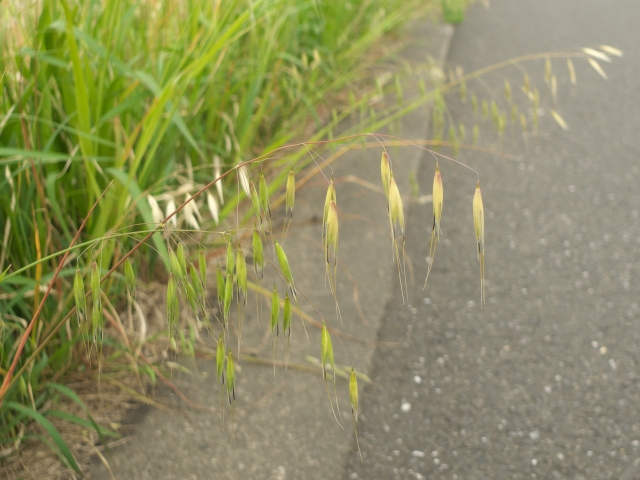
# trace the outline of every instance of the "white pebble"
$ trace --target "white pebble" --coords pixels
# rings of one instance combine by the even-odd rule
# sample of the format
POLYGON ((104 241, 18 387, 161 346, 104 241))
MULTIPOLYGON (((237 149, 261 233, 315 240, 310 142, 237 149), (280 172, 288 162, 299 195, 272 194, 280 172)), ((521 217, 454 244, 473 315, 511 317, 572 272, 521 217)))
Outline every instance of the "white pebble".
POLYGON ((410 411, 411 409, 411 405, 410 403, 405 401, 401 404, 401 408, 402 412, 406 413, 410 411))
POLYGON ((421 384, 422 380, 421 377, 416 375, 413 379, 416 384, 421 384))
POLYGON ((424 452, 420 451, 413 451, 412 454, 412 456, 422 458, 424 458, 425 455, 424 452))
POLYGON ((534 466, 538 465, 537 464, 537 458, 536 460, 535 458, 531 460, 531 464, 534 466))

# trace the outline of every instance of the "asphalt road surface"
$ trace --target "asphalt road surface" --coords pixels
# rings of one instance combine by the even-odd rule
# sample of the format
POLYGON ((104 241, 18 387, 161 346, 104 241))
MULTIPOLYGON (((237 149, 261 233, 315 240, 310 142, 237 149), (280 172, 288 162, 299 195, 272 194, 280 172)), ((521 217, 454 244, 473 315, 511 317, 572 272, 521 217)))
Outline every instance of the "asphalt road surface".
MULTIPOLYGON (((525 134, 509 119, 503 141, 504 152, 517 156, 516 160, 467 150, 458 157, 480 172, 486 218, 486 305, 481 308, 471 204, 476 179, 473 173, 449 162, 440 161, 445 193, 442 229, 444 234, 426 290, 421 290, 427 264, 430 206, 413 206, 408 213, 408 254, 413 262, 415 281, 409 288, 409 303, 403 304, 398 287, 387 305, 378 340, 402 342, 403 348, 378 348, 375 353, 372 376, 377 385, 365 388, 361 396, 362 418, 358 421, 363 464, 354 443, 343 478, 383 479, 404 478, 495 479, 511 478, 640 479, 640 285, 638 278, 640 263, 640 113, 640 28, 640 3, 636 0, 493 0, 488 9, 476 4, 454 34, 447 65, 469 72, 513 57, 542 52, 572 51, 607 44, 625 51, 610 64, 599 60, 609 79, 605 80, 582 58, 573 58, 578 84, 572 86, 565 59, 552 59, 553 72, 557 77, 557 106, 544 79, 544 60, 505 69, 468 84, 468 90, 510 112, 510 104, 503 96, 504 80, 509 78, 519 111, 532 115, 521 86, 525 69, 539 91, 542 108, 537 136, 525 134), (561 130, 548 112, 554 107, 568 124, 568 131, 561 130)), ((455 96, 448 99, 449 114, 470 132, 478 116, 455 96)), ((422 193, 430 193, 435 161, 426 156, 418 177, 422 193)), ((489 120, 480 125, 481 144, 501 146, 489 120)))

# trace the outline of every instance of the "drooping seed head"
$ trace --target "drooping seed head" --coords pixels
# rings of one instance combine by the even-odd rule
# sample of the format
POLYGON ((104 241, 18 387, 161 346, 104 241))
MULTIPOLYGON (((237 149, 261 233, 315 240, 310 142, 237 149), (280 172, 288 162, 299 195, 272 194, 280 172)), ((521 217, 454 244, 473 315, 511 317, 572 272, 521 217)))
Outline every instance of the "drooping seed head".
POLYGON ((186 280, 187 270, 187 265, 185 248, 183 243, 178 244, 177 254, 176 252, 177 259, 180 265, 180 270, 184 278, 181 278, 182 281, 186 280))
POLYGON ((74 293, 76 309, 77 318, 79 323, 83 322, 86 318, 86 296, 84 284, 82 275, 79 268, 78 270, 77 268, 74 280, 74 293))
POLYGON ((335 202, 331 202, 328 214, 327 221, 327 229, 325 255, 328 264, 329 260, 330 250, 333 249, 334 255, 337 255, 338 247, 338 221, 337 208, 335 202))
POLYGON ((278 292, 276 287, 274 283, 274 285, 271 302, 271 330, 272 334, 278 335, 279 333, 277 328, 278 324, 280 309, 280 304, 278 292))
POLYGON ((227 272, 225 283, 225 287, 223 304, 223 318, 226 324, 229 318, 230 308, 233 297, 233 291, 234 281, 232 273, 227 272))
POLYGON ((402 199, 394 177, 392 172, 389 187, 389 212, 392 228, 397 223, 399 224, 403 237, 405 234, 405 226, 402 199))
POLYGON ((386 152, 384 150, 381 157, 381 173, 382 183, 385 195, 388 201, 389 195, 389 185, 391 177, 391 167, 389 158, 386 152))
POLYGON ((277 241, 278 240, 274 240, 275 244, 276 253, 281 271, 287 283, 291 290, 294 300, 296 297, 296 292, 288 260, 285 253, 283 249, 277 241))
POLYGON ((218 341, 216 353, 216 367, 217 377, 220 384, 224 384, 224 377, 225 357, 226 347, 225 349, 224 335, 225 334, 221 333, 218 341))
POLYGON ((196 300, 198 304, 203 305, 206 301, 205 297, 205 293, 204 286, 198 273, 194 265, 192 263, 189 268, 190 274, 191 286, 192 286, 196 296, 196 300))
POLYGON ((283 317, 283 332, 285 336, 290 336, 291 332, 291 325, 292 313, 291 304, 289 296, 287 291, 284 302, 283 317))
POLYGON ((323 238, 326 237, 327 231, 327 224, 329 212, 330 210, 331 202, 336 202, 336 194, 333 180, 333 176, 330 181, 325 200, 323 218, 323 238))
POLYGON ((171 271, 178 280, 182 281, 186 273, 182 269, 182 267, 177 255, 173 250, 174 249, 169 249, 169 256, 171 271))
POLYGON ((479 181, 478 180, 473 200, 473 213, 475 230, 478 250, 478 258, 480 266, 481 305, 485 304, 484 278, 485 280, 484 249, 484 215, 483 204, 480 189, 479 181))
POLYGON ((238 172, 239 182, 241 186, 247 197, 251 196, 250 190, 248 166, 244 165, 238 168, 238 172))
POLYGON ((235 251, 234 253, 232 242, 228 240, 227 244, 226 261, 226 270, 227 274, 233 275, 235 271, 235 251))
POLYGON ((230 404, 235 398, 235 383, 236 379, 235 374, 235 366, 233 358, 232 352, 229 352, 227 356, 227 363, 226 367, 227 377, 227 391, 230 404))
POLYGON ((253 237, 252 241, 253 253, 253 261, 256 274, 257 275, 259 266, 262 276, 264 273, 264 251, 263 246, 262 239, 256 227, 254 227, 253 237))
POLYGON ((484 242, 484 216, 483 203, 481 193, 480 184, 478 180, 476 187, 475 193, 473 199, 473 215, 476 238, 478 243, 479 251, 483 248, 484 242))
POLYGON ((358 392, 357 379, 356 372, 352 366, 350 375, 349 388, 350 402, 352 407, 352 411, 354 416, 354 419, 357 423, 358 415, 358 392))
POLYGON ((225 281, 224 276, 221 269, 218 264, 216 273, 217 287, 217 291, 218 305, 221 311, 223 309, 225 292, 225 281))
POLYGON ((331 339, 325 323, 323 321, 323 325, 321 335, 321 357, 323 373, 323 378, 326 379, 326 366, 328 362, 331 366, 332 372, 335 378, 335 369, 333 351, 331 339))
POLYGON ((294 207, 295 195, 296 184, 293 169, 291 169, 288 176, 286 187, 286 214, 292 215, 294 207))
POLYGON ((171 331, 176 326, 178 322, 179 310, 179 306, 177 285, 175 277, 172 272, 169 276, 167 291, 167 316, 170 329, 171 331))
POLYGON ((243 301, 246 305, 247 293, 247 267, 246 262, 241 246, 238 246, 237 252, 236 265, 236 280, 238 291, 242 293, 243 301))
POLYGON ((260 199, 257 191, 253 181, 250 181, 250 196, 255 217, 260 220, 261 216, 260 199))
POLYGON ((432 195, 433 210, 434 220, 433 228, 435 231, 437 236, 441 236, 441 227, 440 229, 443 204, 443 185, 441 173, 438 166, 436 166, 434 177, 432 195))

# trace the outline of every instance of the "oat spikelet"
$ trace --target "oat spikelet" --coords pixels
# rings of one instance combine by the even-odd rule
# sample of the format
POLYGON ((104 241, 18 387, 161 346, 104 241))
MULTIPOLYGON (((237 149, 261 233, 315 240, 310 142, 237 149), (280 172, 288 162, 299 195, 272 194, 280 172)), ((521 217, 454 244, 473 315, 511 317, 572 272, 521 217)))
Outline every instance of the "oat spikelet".
POLYGON ((610 63, 612 62, 611 58, 605 54, 599 51, 589 48, 583 48, 582 51, 588 55, 594 58, 610 63))
POLYGON ((279 325, 280 305, 280 301, 277 289, 275 283, 274 284, 271 301, 271 325, 272 347, 273 369, 274 377, 275 379, 275 360, 277 352, 278 339, 279 335, 279 325))
POLYGON ((170 272, 167 290, 167 316, 169 328, 169 336, 172 338, 178 323, 179 310, 178 293, 177 286, 174 274, 170 272))
POLYGON ((432 194, 433 214, 433 221, 431 239, 429 253, 429 263, 428 270, 423 289, 426 288, 427 283, 434 259, 438 241, 441 235, 441 220, 443 205, 443 185, 441 173, 437 164, 435 170, 432 194))
POLYGON ((352 409, 352 414, 354 429, 357 445, 361 459, 361 463, 363 460, 361 450, 359 445, 359 441, 357 433, 356 425, 358 418, 358 391, 357 378, 356 373, 353 367, 351 369, 349 383, 349 391, 350 401, 352 409))
POLYGON ((288 175, 286 187, 285 203, 286 205, 285 216, 285 220, 283 228, 283 238, 285 237, 292 220, 295 198, 295 194, 296 184, 294 172, 292 168, 288 175))
POLYGON ((261 237, 256 227, 254 225, 253 239, 252 237, 253 256, 253 260, 256 277, 258 276, 258 268, 260 268, 260 278, 263 278, 264 272, 264 249, 261 237))
POLYGON ((476 239, 477 240, 478 258, 480 265, 481 295, 481 305, 485 304, 484 280, 485 278, 484 250, 484 214, 483 205, 480 187, 480 183, 478 180, 473 200, 473 215, 476 239))
POLYGON ((623 55, 623 51, 619 49, 606 45, 602 45, 601 44, 600 49, 610 54, 618 57, 622 57, 623 55))
POLYGON ((285 297, 283 311, 283 330, 285 346, 285 366, 288 362, 289 344, 291 333, 291 324, 292 314, 291 303, 290 298, 287 292, 285 297))
MULTIPOLYGON (((337 407, 337 403, 336 378, 334 357, 332 343, 326 324, 324 321, 321 334, 321 356, 323 379, 327 390, 327 394, 329 399, 334 417, 340 426, 341 426, 333 407, 333 403, 330 396, 327 383, 327 364, 330 365, 333 379, 336 403, 337 407)), ((339 406, 338 411, 339 413, 339 406)))
POLYGON ((381 174, 383 187, 385 195, 388 201, 389 195, 389 185, 391 177, 391 168, 389 158, 386 152, 383 151, 381 159, 381 174))
POLYGON ((235 366, 233 358, 232 352, 230 351, 227 356, 226 368, 227 386, 227 391, 230 405, 235 399, 235 383, 236 379, 235 374, 235 366))
POLYGON ((388 209, 392 239, 392 252, 397 266, 403 299, 404 300, 406 289, 406 279, 405 258, 404 254, 406 237, 405 232, 405 223, 402 199, 396 182, 392 172, 390 176, 389 191, 388 209), (400 250, 396 229, 396 225, 398 226, 402 237, 402 256, 400 250))
POLYGON ((265 220, 269 223, 269 224, 271 230, 271 213, 268 193, 268 189, 265 177, 261 171, 259 179, 259 197, 261 209, 265 220))

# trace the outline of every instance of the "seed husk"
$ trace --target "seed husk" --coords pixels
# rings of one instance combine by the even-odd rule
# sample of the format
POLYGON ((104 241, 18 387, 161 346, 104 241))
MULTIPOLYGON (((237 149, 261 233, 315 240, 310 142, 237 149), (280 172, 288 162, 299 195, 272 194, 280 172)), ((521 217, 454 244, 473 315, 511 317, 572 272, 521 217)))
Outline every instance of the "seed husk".
POLYGON ((278 324, 280 309, 280 304, 278 292, 276 287, 274 283, 274 285, 271 302, 271 332, 277 336, 279 335, 278 324))
POLYGON ((260 200, 259 196, 253 181, 250 181, 250 196, 255 217, 259 220, 261 219, 261 215, 260 200))
POLYGON ((179 309, 178 295, 177 286, 174 274, 170 272, 167 290, 167 315, 170 332, 171 337, 173 332, 178 323, 179 309))
POLYGON ((217 377, 220 384, 223 385, 225 381, 224 377, 225 357, 226 348, 225 347, 224 336, 222 332, 219 337, 216 354, 216 367, 217 377))
POLYGON ((478 251, 478 258, 480 265, 481 289, 481 304, 485 304, 484 281, 485 276, 484 255, 484 214, 483 205, 480 187, 480 182, 478 181, 477 183, 472 206, 475 231, 478 251))
POLYGON ((296 291, 289 264, 288 260, 285 253, 283 249, 277 241, 278 240, 274 240, 275 244, 276 253, 281 271, 293 295, 294 299, 297 299, 296 291))
POLYGON ((362 454, 360 449, 356 426, 358 418, 358 392, 357 379, 356 372, 352 366, 351 370, 349 382, 349 391, 350 401, 352 409, 352 415, 354 427, 354 433, 355 433, 358 450, 360 454, 361 460, 363 462, 362 454))
MULTIPOLYGON (((242 293, 242 299, 244 304, 246 305, 247 297, 247 267, 246 262, 241 246, 238 246, 237 252, 236 265, 236 282, 239 293, 242 293)), ((238 301, 240 301, 240 296, 238 296, 238 301)))
POLYGON ((262 212, 266 219, 271 220, 271 213, 270 209, 268 193, 268 189, 265 177, 262 171, 259 178, 259 196, 260 204, 262 212))
POLYGON ((257 277, 258 271, 258 267, 260 268, 261 276, 262 278, 264 274, 264 250, 263 246, 262 239, 256 227, 254 227, 253 237, 252 241, 253 253, 253 260, 255 272, 257 277))
POLYGON ((180 269, 183 276, 184 277, 180 279, 184 281, 186 280, 187 268, 187 266, 185 248, 183 242, 178 245, 177 253, 176 253, 178 261, 180 265, 180 269))
POLYGON ((442 233, 441 230, 441 220, 443 205, 443 185, 441 173, 437 164, 434 176, 433 187, 432 191, 433 217, 432 231, 429 254, 429 263, 428 270, 423 289, 427 287, 426 286, 433 263, 438 241, 442 233))
POLYGON ((329 212, 330 210, 331 202, 336 202, 336 194, 333 180, 333 176, 330 181, 325 200, 323 216, 323 241, 325 241, 327 233, 327 224, 329 212))
POLYGON ((389 195, 389 186, 391 175, 391 167, 389 158, 386 152, 383 150, 381 158, 381 175, 384 192, 388 201, 389 195))
POLYGON ((338 245, 338 219, 336 203, 332 201, 329 210, 327 218, 327 230, 325 252, 325 257, 328 265, 330 261, 330 251, 332 250, 335 257, 337 257, 338 245))
POLYGON ((288 176, 286 187, 286 214, 291 217, 293 214, 295 198, 295 194, 296 184, 293 169, 291 169, 288 176))
POLYGON ((327 362, 331 367, 332 373, 335 380, 335 368, 333 352, 332 344, 330 336, 325 323, 323 323, 321 335, 321 359, 322 363, 323 379, 327 377, 326 368, 327 362))
POLYGON ((284 302, 283 315, 283 332, 286 337, 289 337, 291 334, 291 325, 292 313, 291 304, 289 296, 287 291, 284 302))
POLYGON ((232 242, 228 240, 227 244, 226 261, 226 270, 227 274, 233 275, 235 272, 235 251, 234 253, 232 242))
POLYGON ((217 285, 217 289, 218 305, 221 312, 223 310, 225 291, 225 281, 224 276, 221 269, 218 264, 216 274, 217 285))
POLYGON ((228 324, 229 316, 231 303, 233 298, 233 290, 234 282, 232 273, 227 272, 225 283, 224 303, 223 312, 223 316, 225 327, 225 329, 228 324))
POLYGON ((391 223, 391 227, 393 232, 396 223, 398 223, 400 227, 403 237, 405 234, 405 225, 402 201, 397 185, 392 172, 389 187, 389 212, 391 223))
POLYGON ((185 276, 186 272, 182 270, 182 267, 177 255, 171 248, 169 251, 169 256, 171 271, 175 276, 178 280, 182 281, 185 276))
POLYGON ((235 373, 235 366, 233 358, 232 352, 229 352, 227 356, 227 363, 226 367, 227 377, 227 391, 229 399, 230 405, 234 399, 235 401, 235 380, 236 382, 235 373))

